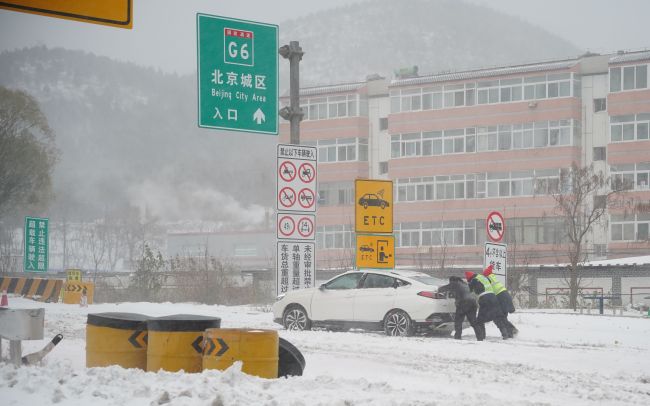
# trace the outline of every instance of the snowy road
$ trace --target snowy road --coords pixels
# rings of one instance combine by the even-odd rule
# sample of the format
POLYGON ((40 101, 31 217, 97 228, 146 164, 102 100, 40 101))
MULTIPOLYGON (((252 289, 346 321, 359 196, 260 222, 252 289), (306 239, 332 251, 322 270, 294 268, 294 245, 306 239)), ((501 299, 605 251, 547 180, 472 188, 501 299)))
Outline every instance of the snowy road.
MULTIPOLYGON (((304 376, 286 379, 266 380, 246 375, 233 368, 225 372, 209 371, 198 374, 168 373, 150 373, 116 367, 85 369, 85 321, 88 312, 135 312, 155 316, 184 313, 220 316, 224 327, 280 328, 272 320, 272 315, 252 307, 232 307, 185 304, 161 304, 139 303, 92 305, 87 309, 61 304, 39 304, 28 300, 12 299, 12 307, 46 307, 46 338, 60 332, 66 337, 45 360, 42 366, 16 368, 0 363, 0 396, 3 405, 61 404, 124 405, 170 404, 175 405, 366 405, 501 404, 518 405, 541 404, 566 405, 650 405, 650 320, 646 318, 526 312, 516 313, 511 319, 521 332, 518 338, 504 342, 498 336, 496 328, 488 326, 488 342, 475 342, 471 330, 465 330, 464 341, 434 337, 386 337, 378 333, 313 331, 307 332, 279 332, 303 352, 307 365, 304 376)), ((28 353, 43 346, 44 342, 25 342, 23 352, 28 353)))

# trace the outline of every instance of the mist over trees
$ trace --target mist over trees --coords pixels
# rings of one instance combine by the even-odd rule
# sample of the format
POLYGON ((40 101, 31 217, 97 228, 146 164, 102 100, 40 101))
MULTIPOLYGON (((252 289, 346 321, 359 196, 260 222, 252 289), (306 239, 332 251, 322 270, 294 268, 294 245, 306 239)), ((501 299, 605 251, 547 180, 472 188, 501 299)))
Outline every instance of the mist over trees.
POLYGON ((0 220, 8 221, 12 214, 21 214, 31 210, 39 210, 45 208, 49 204, 52 190, 51 175, 56 158, 56 151, 54 147, 54 134, 36 100, 25 92, 19 90, 13 91, 0 86, 0 220))

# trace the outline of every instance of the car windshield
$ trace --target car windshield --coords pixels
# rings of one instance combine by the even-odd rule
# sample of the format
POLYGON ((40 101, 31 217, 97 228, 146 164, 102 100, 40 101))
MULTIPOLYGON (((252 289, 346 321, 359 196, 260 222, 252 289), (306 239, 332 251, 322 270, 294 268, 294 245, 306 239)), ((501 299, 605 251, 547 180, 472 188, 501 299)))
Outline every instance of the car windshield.
POLYGON ((428 285, 435 286, 442 286, 447 284, 448 282, 442 279, 436 278, 429 276, 421 275, 417 275, 419 276, 412 276, 411 279, 413 279, 417 281, 428 285))

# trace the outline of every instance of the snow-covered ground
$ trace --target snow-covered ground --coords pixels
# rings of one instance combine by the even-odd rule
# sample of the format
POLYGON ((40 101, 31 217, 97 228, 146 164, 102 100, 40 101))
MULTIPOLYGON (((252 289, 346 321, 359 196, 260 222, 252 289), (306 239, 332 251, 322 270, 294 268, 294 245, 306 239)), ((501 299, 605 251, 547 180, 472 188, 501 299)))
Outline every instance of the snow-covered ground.
MULTIPOLYGON (((6 363, 0 363, 0 405, 147 405, 154 404, 189 405, 409 405, 483 404, 514 405, 542 404, 565 405, 650 405, 650 319, 636 316, 587 315, 526 311, 516 313, 510 318, 521 332, 515 340, 501 341, 493 324, 488 327, 488 341, 476 342, 471 330, 466 330, 462 341, 438 337, 387 337, 378 333, 313 331, 303 332, 280 331, 280 335, 295 344, 305 356, 307 365, 303 376, 270 380, 249 376, 240 372, 236 366, 226 371, 207 371, 195 374, 127 370, 119 367, 85 369, 85 325, 87 312, 133 312, 156 316, 184 313, 219 316, 223 327, 281 328, 272 322, 272 314, 253 307, 232 307, 189 304, 170 304, 134 303, 92 305, 88 308, 59 304, 44 304, 12 297, 11 307, 46 307, 45 329, 48 339, 60 332, 66 337, 38 366, 16 368, 6 363)), ((40 349, 48 340, 24 342, 24 354, 40 349)), ((8 346, 5 340, 3 347, 5 358, 8 346)))

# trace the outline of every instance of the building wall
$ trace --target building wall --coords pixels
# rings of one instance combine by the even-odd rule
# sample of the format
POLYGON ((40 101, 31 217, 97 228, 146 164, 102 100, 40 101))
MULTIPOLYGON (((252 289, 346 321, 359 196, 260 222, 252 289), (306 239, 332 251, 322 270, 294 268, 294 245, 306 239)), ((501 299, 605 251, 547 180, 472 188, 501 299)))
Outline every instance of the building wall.
MULTIPOLYGON (((645 164, 650 165, 650 139, 613 141, 612 127, 621 116, 646 117, 650 112, 650 88, 641 81, 638 89, 610 90, 611 69, 621 68, 621 72, 650 62, 650 52, 626 55, 588 55, 572 60, 387 81, 375 76, 359 84, 302 89, 301 104, 309 98, 358 97, 367 102, 367 114, 346 117, 302 121, 301 142, 317 145, 321 142, 347 138, 368 139, 367 161, 359 159, 349 162, 326 162, 319 157, 319 184, 323 185, 317 213, 319 246, 317 254, 318 267, 348 267, 353 265, 354 221, 353 183, 356 178, 392 179, 394 183, 396 254, 398 266, 432 267, 437 264, 460 266, 481 264, 485 238, 484 219, 491 210, 502 211, 511 230, 505 236, 520 263, 556 263, 566 261, 566 244, 552 231, 564 222, 554 211, 555 203, 551 195, 556 178, 573 164, 591 165, 609 175, 618 175, 632 164, 635 184, 645 164), (456 130, 463 130, 462 152, 433 154, 395 154, 395 149, 419 136, 422 150, 427 137, 451 134, 456 130), (535 130, 548 126, 548 146, 523 149, 515 145, 516 132, 534 125, 535 130), (484 134, 499 126, 512 126, 511 147, 479 150, 480 139, 492 139, 484 134), (461 89, 460 102, 451 101, 456 106, 424 109, 424 88, 454 98, 454 89, 461 89), (539 77, 546 77, 546 87, 541 97, 514 97, 515 89, 507 90, 508 84, 522 79, 522 94, 539 77), (390 110, 405 96, 419 92, 422 96, 413 109, 390 110), (479 93, 495 83, 497 103, 478 104, 479 93), (455 182, 459 177, 463 193, 443 192, 443 198, 437 191, 440 182, 455 182), (452 243, 424 244, 424 240, 447 235, 447 223, 455 236, 452 243), (563 137, 568 126, 571 136, 569 143, 553 141, 553 137, 563 137), (518 183, 522 173, 532 173, 522 184, 518 183), (497 196, 487 190, 496 185, 499 189, 497 196), (568 76, 570 88, 560 88, 568 76), (481 187, 487 188, 482 196, 475 188, 481 187), (522 185, 527 192, 514 191, 522 185), (475 101, 470 104, 470 92, 475 101)), ((644 233, 645 221, 650 227, 650 189, 637 187, 620 195, 620 202, 609 210, 607 218, 587 238, 586 250, 590 259, 638 254, 650 247, 647 241, 639 241, 636 237, 644 233), (635 239, 613 240, 612 235, 619 232, 629 238, 631 226, 621 224, 632 221, 635 239), (647 213, 629 220, 629 211, 648 206, 647 213)), ((281 125, 280 143, 289 141, 287 122, 281 125)), ((597 194, 607 194, 608 187, 597 194)))

